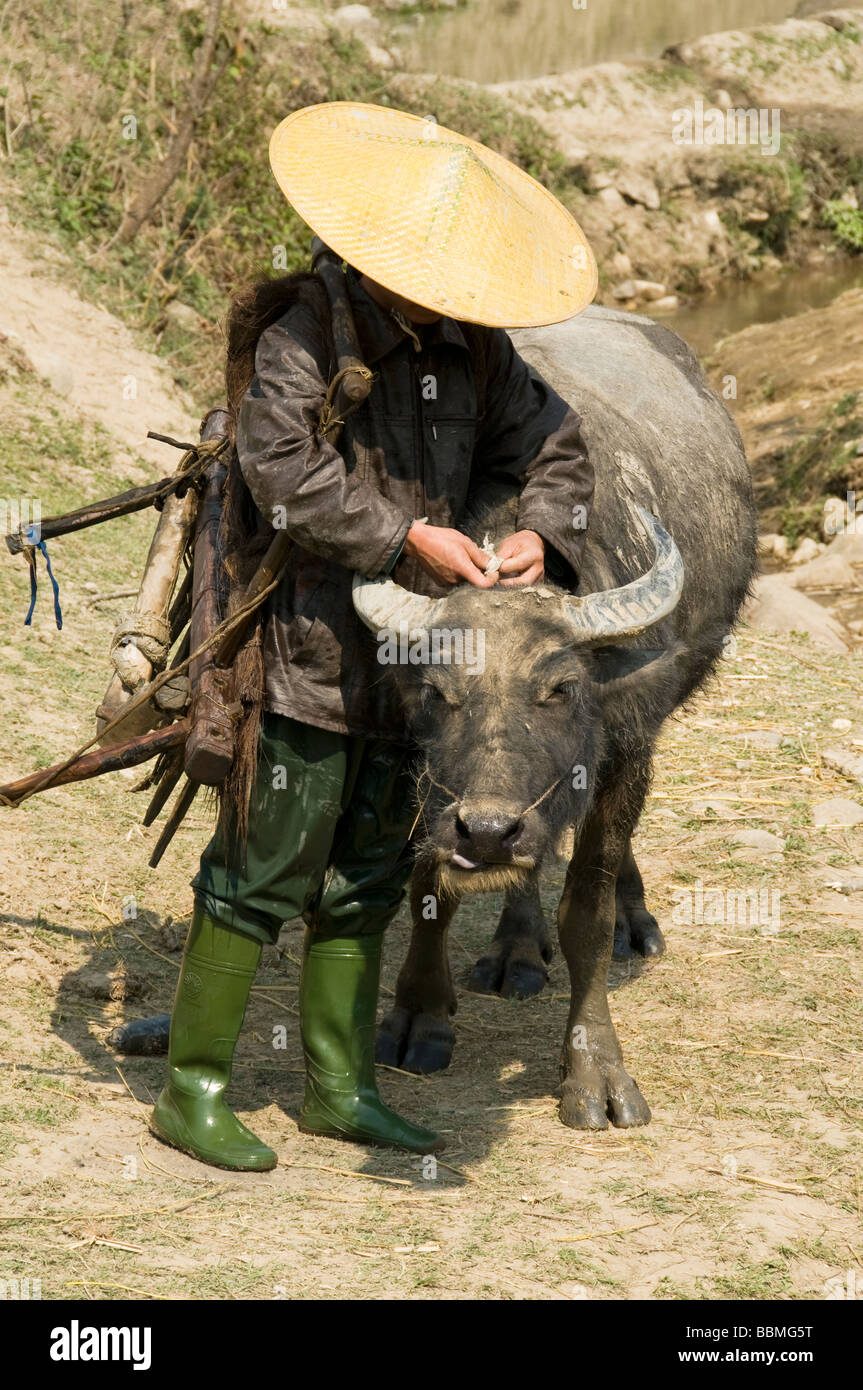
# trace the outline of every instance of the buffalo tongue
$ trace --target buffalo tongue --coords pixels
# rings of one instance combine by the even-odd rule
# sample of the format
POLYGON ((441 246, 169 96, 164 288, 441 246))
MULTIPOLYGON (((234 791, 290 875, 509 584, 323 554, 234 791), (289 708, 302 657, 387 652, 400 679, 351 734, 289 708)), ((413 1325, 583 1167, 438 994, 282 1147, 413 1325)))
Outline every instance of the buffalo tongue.
POLYGON ((451 863, 461 869, 470 870, 476 869, 480 867, 479 863, 466 858, 457 852, 454 852, 451 857, 451 863))

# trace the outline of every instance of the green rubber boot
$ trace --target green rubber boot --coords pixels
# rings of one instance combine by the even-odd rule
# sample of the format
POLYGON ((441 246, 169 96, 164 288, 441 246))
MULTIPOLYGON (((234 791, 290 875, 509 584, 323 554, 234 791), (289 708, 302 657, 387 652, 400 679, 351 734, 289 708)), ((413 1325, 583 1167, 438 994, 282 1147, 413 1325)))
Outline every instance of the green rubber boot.
POLYGON ((183 959, 171 1021, 169 1051, 170 1080, 159 1096, 150 1119, 150 1130, 160 1139, 206 1163, 227 1169, 260 1171, 275 1168, 278 1156, 235 1117, 223 1098, 230 1081, 233 1056, 262 948, 256 941, 228 929, 196 907, 183 959))
POLYGON ((382 1102, 377 1091, 374 1070, 374 1043, 382 942, 382 934, 322 940, 307 930, 304 945, 304 960, 300 991, 301 1032, 306 1064, 307 1084, 298 1126, 302 1132, 379 1145, 388 1145, 424 1154, 441 1151, 445 1144, 435 1133, 407 1122, 382 1102))

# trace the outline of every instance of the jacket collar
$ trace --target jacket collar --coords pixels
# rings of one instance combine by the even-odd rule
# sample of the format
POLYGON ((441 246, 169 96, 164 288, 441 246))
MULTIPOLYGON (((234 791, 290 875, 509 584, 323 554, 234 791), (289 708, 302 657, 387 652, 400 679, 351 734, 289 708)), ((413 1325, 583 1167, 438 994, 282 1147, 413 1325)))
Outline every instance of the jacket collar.
MULTIPOLYGON (((398 345, 403 343, 409 336, 390 313, 376 302, 361 285, 359 273, 352 267, 347 268, 347 285, 353 311, 364 362, 371 366, 398 345)), ((448 317, 442 317, 435 322, 419 327, 418 332, 425 346, 443 341, 469 351, 468 343, 458 322, 448 317)))

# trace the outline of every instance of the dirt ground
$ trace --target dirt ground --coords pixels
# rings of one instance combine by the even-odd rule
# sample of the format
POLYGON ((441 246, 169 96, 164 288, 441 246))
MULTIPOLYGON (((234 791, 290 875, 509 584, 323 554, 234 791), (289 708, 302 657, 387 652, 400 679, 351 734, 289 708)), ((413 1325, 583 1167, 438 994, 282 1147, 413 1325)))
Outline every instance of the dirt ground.
MULTIPOLYGON (((654 1109, 650 1127, 592 1134, 565 1129, 556 1118, 557 1055, 567 1012, 567 973, 558 955, 546 993, 531 1001, 510 1002, 459 992, 457 1055, 449 1072, 425 1079, 382 1069, 381 1091, 401 1111, 446 1133, 449 1147, 434 1169, 414 1157, 300 1136, 296 1124, 303 1079, 296 1016, 300 924, 292 923, 264 960, 238 1054, 232 1098, 240 1114, 280 1155, 273 1173, 243 1176, 211 1170, 150 1137, 146 1114, 163 1080, 164 1059, 119 1059, 103 1041, 118 1020, 169 1009, 192 899, 188 883, 211 821, 196 805, 157 872, 145 866, 156 831, 139 828, 146 796, 132 794, 136 772, 47 793, 0 815, 0 1060, 0 1278, 41 1279, 43 1298, 387 1298, 432 1299, 821 1298, 863 1271, 860 1036, 862 892, 840 890, 863 879, 862 825, 814 826, 813 808, 835 796, 862 805, 861 786, 828 769, 820 751, 830 744, 863 750, 862 655, 826 655, 803 638, 742 634, 709 691, 667 729, 637 847, 651 903, 668 937, 668 955, 649 966, 614 967, 612 1009, 629 1067, 654 1109), (757 920, 727 893, 765 892, 757 920)), ((85 741, 108 679, 107 640, 125 601, 100 598, 135 586, 152 525, 151 513, 51 543, 66 621, 56 632, 46 584, 31 629, 23 627, 29 588, 21 560, 0 562, 0 705, 4 712, 0 781, 49 763, 85 741)), ((6 425, 0 456, 5 495, 41 495, 45 515, 129 485, 104 429, 40 386, 23 361, 7 351, 1 362, 0 403, 6 425)), ((452 949, 461 985, 492 932, 499 903, 481 898, 459 910, 452 949)), ((387 941, 384 1006, 407 943, 403 915, 387 941)), ((546 873, 544 903, 553 915, 564 869, 546 873)), ((140 458, 129 479, 153 469, 140 458)))

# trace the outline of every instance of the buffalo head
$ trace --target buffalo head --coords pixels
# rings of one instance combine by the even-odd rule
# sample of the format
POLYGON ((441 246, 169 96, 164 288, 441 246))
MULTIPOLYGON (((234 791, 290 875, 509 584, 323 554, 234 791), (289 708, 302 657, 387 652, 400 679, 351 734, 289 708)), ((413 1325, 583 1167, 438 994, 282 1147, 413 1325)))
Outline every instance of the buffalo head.
POLYGON ((354 579, 353 598, 356 611, 378 640, 381 664, 393 664, 414 736, 423 756, 417 789, 426 838, 420 850, 437 864, 440 891, 458 893, 514 887, 536 869, 568 823, 584 819, 612 744, 619 754, 622 726, 628 738, 653 737, 649 700, 673 680, 674 647, 653 651, 614 645, 645 632, 673 612, 682 591, 683 567, 677 547, 656 519, 637 507, 638 521, 653 543, 655 560, 647 572, 621 588, 575 597, 552 586, 484 590, 462 584, 438 601, 413 594, 388 579, 354 579))

